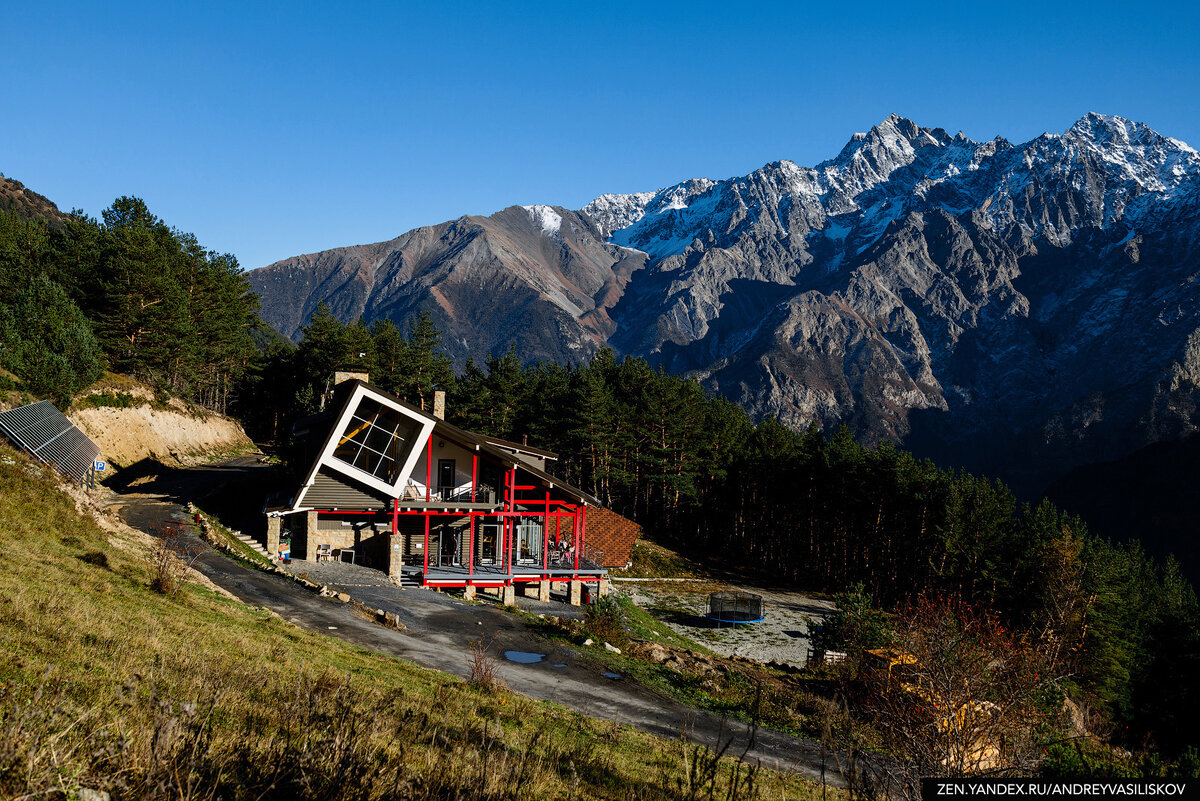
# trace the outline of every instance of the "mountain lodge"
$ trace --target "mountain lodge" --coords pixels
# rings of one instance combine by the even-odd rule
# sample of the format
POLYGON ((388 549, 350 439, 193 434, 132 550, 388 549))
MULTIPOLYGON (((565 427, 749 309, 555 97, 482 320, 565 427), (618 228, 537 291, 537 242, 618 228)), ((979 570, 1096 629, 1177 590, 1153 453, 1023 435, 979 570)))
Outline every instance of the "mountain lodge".
POLYGON ((594 497, 553 477, 545 468, 557 455, 533 447, 468 432, 444 421, 435 403, 435 417, 366 382, 365 378, 340 375, 325 411, 297 422, 293 431, 308 472, 286 503, 267 507, 267 551, 278 555, 285 530, 291 535, 291 557, 309 560, 336 558, 384 570, 403 586, 462 587, 470 598, 478 587, 499 587, 503 598, 511 599, 514 585, 537 583, 539 597, 548 601, 552 583, 565 582, 571 603, 579 604, 585 582, 603 592, 612 557, 623 567, 638 531, 635 524, 601 507, 594 497), (588 540, 588 517, 596 512, 607 541, 617 552, 608 558, 588 540))

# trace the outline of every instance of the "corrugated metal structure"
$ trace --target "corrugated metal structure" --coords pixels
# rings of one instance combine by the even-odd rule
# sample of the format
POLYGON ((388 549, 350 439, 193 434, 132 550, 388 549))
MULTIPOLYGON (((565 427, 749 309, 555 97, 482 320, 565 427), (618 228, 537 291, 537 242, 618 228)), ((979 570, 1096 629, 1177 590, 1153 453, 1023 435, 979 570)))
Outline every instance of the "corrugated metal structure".
POLYGON ((99 447, 70 422, 51 402, 45 400, 0 413, 0 431, 17 446, 21 448, 40 461, 52 466, 64 475, 80 482, 84 481, 100 451, 99 447))

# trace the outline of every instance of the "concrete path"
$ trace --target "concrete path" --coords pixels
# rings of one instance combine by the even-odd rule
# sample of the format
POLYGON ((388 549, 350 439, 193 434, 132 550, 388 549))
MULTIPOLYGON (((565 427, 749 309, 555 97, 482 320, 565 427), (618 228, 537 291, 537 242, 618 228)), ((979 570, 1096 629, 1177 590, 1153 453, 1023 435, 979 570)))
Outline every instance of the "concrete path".
MULTIPOLYGON (((287 578, 249 568, 212 549, 202 556, 197 566, 205 576, 246 603, 270 608, 291 622, 372 650, 466 678, 472 642, 483 641, 498 659, 500 678, 513 690, 533 698, 554 701, 589 716, 628 725, 668 738, 684 737, 715 749, 731 741, 727 754, 745 754, 747 759, 774 769, 792 772, 845 787, 832 755, 825 755, 819 743, 768 730, 751 731, 748 726, 688 707, 633 682, 602 675, 602 669, 569 648, 536 635, 518 619, 491 606, 467 603, 451 596, 421 589, 399 589, 378 571, 349 565, 323 565, 319 568, 337 568, 337 580, 327 581, 370 607, 396 613, 409 629, 401 633, 358 618, 348 605, 321 597, 287 578), (542 660, 528 665, 505 660, 503 654, 508 651, 546 655, 542 660)), ((115 499, 127 523, 147 531, 169 520, 186 521, 187 516, 178 501, 185 496, 190 470, 179 470, 159 486, 173 492, 125 494, 115 499)), ((195 473, 197 497, 205 492, 202 467, 195 473)), ((299 563, 298 570, 318 566, 299 563)), ((219 470, 208 474, 228 477, 219 470)))

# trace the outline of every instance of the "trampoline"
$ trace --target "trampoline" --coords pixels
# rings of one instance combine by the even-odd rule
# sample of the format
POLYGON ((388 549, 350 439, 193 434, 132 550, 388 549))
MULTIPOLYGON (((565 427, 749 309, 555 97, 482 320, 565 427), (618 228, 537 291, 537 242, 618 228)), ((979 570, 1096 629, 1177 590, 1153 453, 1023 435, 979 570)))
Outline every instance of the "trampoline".
POLYGON ((709 597, 707 617, 715 622, 732 624, 761 622, 764 618, 762 608, 762 596, 757 594, 737 591, 712 592, 709 597))

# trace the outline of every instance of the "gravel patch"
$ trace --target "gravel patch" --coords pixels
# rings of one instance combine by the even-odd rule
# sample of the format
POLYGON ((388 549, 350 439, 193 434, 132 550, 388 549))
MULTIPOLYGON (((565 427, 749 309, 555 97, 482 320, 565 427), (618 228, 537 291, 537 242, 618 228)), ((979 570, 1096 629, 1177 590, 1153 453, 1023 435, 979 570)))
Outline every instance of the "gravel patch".
POLYGON ((722 655, 746 657, 764 663, 775 662, 800 667, 806 663, 810 652, 810 621, 816 625, 836 609, 832 601, 816 599, 798 592, 713 582, 681 582, 623 581, 617 578, 614 583, 639 606, 648 611, 674 631, 695 641, 722 655), (722 590, 739 590, 762 595, 764 620, 758 623, 732 625, 716 623, 705 617, 709 593, 722 590))

